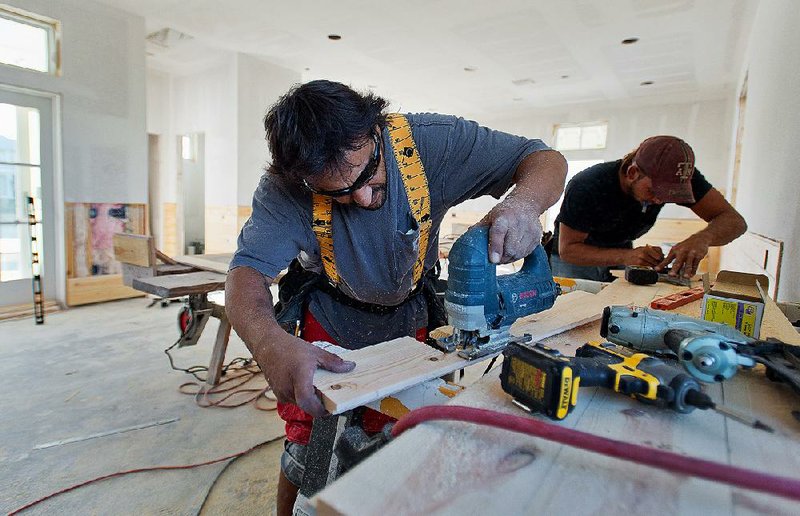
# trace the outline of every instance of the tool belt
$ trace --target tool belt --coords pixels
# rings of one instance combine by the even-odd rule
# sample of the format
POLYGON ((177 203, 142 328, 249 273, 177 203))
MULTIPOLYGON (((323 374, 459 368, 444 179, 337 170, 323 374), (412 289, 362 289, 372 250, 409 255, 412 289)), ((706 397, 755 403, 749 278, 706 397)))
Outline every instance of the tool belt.
POLYGON ((308 297, 313 290, 322 290, 338 303, 366 313, 382 315, 391 315, 419 294, 423 294, 428 310, 428 329, 431 330, 447 324, 447 317, 441 296, 437 291, 441 269, 438 263, 426 273, 417 285, 401 303, 392 306, 368 303, 352 298, 331 284, 324 275, 304 269, 298 260, 294 259, 290 264, 287 273, 278 281, 278 300, 274 307, 277 321, 288 333, 295 333, 302 323, 308 297))

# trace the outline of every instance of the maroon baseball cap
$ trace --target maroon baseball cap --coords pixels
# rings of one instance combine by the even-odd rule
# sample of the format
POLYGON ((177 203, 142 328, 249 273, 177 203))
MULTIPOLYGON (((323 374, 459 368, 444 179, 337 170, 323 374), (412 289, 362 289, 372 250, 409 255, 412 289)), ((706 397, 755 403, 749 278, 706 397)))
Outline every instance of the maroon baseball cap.
POLYGON ((695 199, 692 191, 691 180, 694 170, 695 157, 692 148, 682 139, 672 136, 659 135, 648 138, 641 143, 634 157, 634 162, 641 171, 651 179, 653 192, 658 199, 664 202, 683 203, 695 203, 695 199))

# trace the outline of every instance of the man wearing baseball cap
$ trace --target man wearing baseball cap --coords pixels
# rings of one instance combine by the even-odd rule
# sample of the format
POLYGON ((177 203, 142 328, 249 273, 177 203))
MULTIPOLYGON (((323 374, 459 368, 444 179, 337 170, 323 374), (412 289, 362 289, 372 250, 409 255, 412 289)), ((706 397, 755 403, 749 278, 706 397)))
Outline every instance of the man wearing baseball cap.
POLYGON ((661 135, 648 138, 621 160, 599 164, 580 172, 568 184, 555 226, 551 265, 554 275, 612 282, 611 268, 621 268, 628 265, 651 266, 660 271, 672 264, 670 274, 691 277, 696 273, 699 262, 707 255, 709 247, 725 245, 744 233, 748 227, 743 218, 703 176, 694 166, 695 160, 693 149, 679 137, 661 135), (672 247, 666 257, 659 247, 647 246, 633 247, 633 241, 646 233, 654 225, 661 208, 669 202, 688 207, 709 224, 705 228, 672 247))

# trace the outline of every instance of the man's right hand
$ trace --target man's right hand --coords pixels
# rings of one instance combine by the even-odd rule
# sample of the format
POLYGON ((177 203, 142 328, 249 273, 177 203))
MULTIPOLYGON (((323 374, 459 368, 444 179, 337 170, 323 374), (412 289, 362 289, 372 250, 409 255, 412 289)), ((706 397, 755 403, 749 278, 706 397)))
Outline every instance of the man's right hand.
POLYGON ((355 366, 355 362, 344 360, 336 355, 321 349, 303 340, 285 333, 281 335, 276 335, 269 344, 262 347, 254 356, 278 400, 285 403, 293 403, 314 417, 324 416, 326 412, 313 386, 314 371, 319 368, 338 373, 350 372, 355 366))
POLYGON ((662 249, 659 247, 644 245, 630 250, 630 257, 625 265, 634 265, 655 267, 662 261, 664 257, 662 249))

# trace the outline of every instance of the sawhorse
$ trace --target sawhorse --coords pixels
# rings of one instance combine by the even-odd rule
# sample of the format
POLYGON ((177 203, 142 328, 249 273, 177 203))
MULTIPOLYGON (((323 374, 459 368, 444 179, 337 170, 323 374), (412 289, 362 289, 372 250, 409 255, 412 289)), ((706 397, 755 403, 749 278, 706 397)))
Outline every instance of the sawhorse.
POLYGON ((210 386, 216 385, 220 379, 231 330, 231 326, 226 316, 224 306, 210 301, 207 296, 212 292, 224 290, 226 275, 207 271, 199 271, 186 273, 133 279, 132 288, 164 298, 184 297, 188 295, 188 302, 179 315, 179 326, 181 333, 179 347, 187 346, 196 344, 209 318, 214 317, 220 321, 209 365, 206 383, 210 386))

